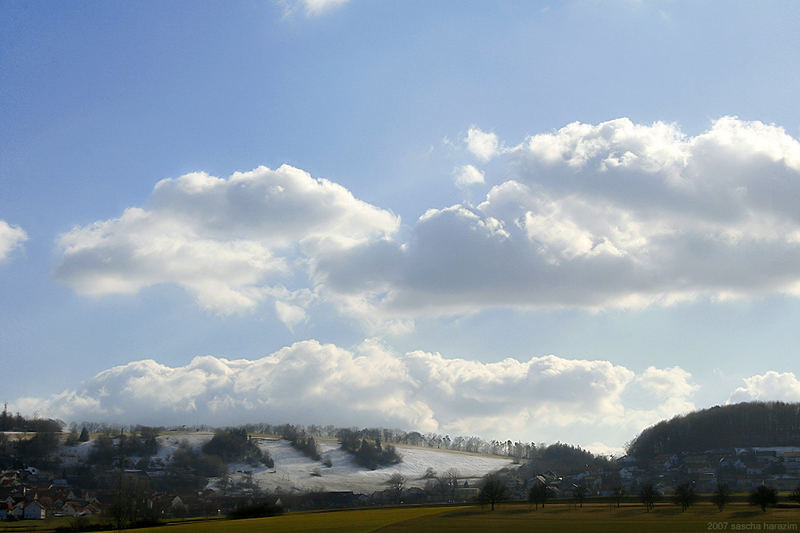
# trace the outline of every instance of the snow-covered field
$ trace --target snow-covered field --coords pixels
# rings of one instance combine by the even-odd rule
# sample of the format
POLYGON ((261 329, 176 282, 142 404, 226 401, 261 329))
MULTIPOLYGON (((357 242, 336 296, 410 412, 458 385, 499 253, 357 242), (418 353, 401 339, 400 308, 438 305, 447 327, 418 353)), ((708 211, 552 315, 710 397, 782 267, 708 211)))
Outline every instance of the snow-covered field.
MULTIPOLYGON (((351 455, 341 450, 337 442, 321 442, 320 447, 323 455, 329 455, 333 466, 329 468, 308 458, 293 448, 286 440, 263 440, 258 444, 270 453, 275 461, 275 469, 260 468, 252 470, 253 480, 266 489, 274 490, 279 487, 285 489, 338 491, 343 490, 366 493, 386 489, 386 482, 392 474, 399 472, 406 478, 407 486, 424 487, 426 480, 423 476, 429 467, 440 474, 452 469, 457 471, 460 479, 476 479, 491 471, 512 465, 511 461, 497 457, 468 454, 443 450, 397 445, 397 450, 404 460, 400 463, 370 471, 355 464, 351 455)), ((240 469, 251 470, 247 465, 240 465, 240 469)))
MULTIPOLYGON (((440 474, 452 469, 458 472, 458 477, 463 480, 477 479, 490 472, 513 464, 510 460, 498 457, 464 453, 452 451, 401 445, 395 446, 403 460, 398 464, 371 470, 355 465, 351 455, 343 451, 335 441, 319 441, 322 455, 331 457, 332 467, 326 467, 320 462, 311 460, 295 449, 287 441, 279 439, 257 438, 258 445, 269 452, 275 463, 275 468, 255 467, 245 464, 231 464, 229 470, 233 481, 241 480, 249 475, 264 489, 273 491, 277 489, 306 491, 313 490, 336 491, 351 490, 358 493, 369 493, 387 488, 386 482, 391 475, 398 472, 405 477, 407 486, 423 487, 426 481, 423 477, 429 467, 440 474)), ((211 439, 214 434, 209 432, 185 432, 158 436, 159 450, 157 456, 165 465, 182 442, 198 448, 211 439)), ((64 448, 62 453, 67 453, 69 462, 85 460, 93 443, 88 441, 73 448, 64 448)))

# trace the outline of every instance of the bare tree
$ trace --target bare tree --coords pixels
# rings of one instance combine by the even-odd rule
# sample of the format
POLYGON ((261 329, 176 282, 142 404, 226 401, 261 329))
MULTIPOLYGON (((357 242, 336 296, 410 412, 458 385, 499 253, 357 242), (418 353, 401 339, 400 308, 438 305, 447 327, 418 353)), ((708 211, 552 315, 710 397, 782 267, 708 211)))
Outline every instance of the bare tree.
POLYGON ((730 501, 730 490, 727 484, 718 484, 715 491, 712 495, 711 500, 713 504, 717 506, 720 512, 722 512, 727 503, 730 501))
POLYGON ((684 483, 677 486, 673 498, 673 502, 681 506, 682 512, 687 510, 690 506, 694 504, 697 498, 693 485, 690 483, 684 483))
POLYGON ((492 473, 485 476, 480 487, 480 500, 482 504, 489 504, 492 512, 495 508, 495 504, 505 500, 508 495, 508 489, 505 481, 498 473, 492 473))
POLYGON ((794 501, 798 503, 800 503, 800 485, 793 490, 793 491, 789 497, 792 501, 794 501))
POLYGON ((654 486, 650 484, 643 487, 640 492, 640 498, 647 512, 649 512, 653 509, 658 498, 658 494, 654 486))
POLYGON ((618 485, 613 488, 612 496, 616 503, 616 507, 619 508, 622 500, 625 494, 625 489, 620 485, 618 485))
POLYGON ((585 500, 587 489, 583 484, 578 484, 573 486, 573 490, 572 490, 574 498, 576 502, 582 509, 582 505, 585 500))
POLYGON ((400 504, 401 497, 406 485, 406 479, 403 475, 398 472, 394 472, 386 482, 387 485, 389 485, 390 490, 393 495, 396 502, 400 504))
POLYGON ((777 493, 775 489, 761 485, 752 491, 749 496, 749 501, 751 505, 759 505, 764 513, 768 505, 773 505, 777 503, 777 493))
POLYGON ((550 489, 547 484, 537 480, 534 483, 530 489, 528 495, 528 499, 529 503, 533 503, 535 505, 535 509, 538 510, 539 503, 544 508, 546 502, 550 495, 550 489))
POLYGON ((440 476, 440 481, 445 499, 451 502, 455 501, 456 490, 458 487, 459 472, 455 469, 450 468, 440 476))

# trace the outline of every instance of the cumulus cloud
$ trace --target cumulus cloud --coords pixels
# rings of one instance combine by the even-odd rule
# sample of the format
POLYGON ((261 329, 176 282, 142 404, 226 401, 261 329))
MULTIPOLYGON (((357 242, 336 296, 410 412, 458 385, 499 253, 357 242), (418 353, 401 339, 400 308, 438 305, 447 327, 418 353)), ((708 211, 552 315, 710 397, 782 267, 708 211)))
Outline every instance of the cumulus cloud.
MULTIPOLYGON (((366 340, 353 351, 312 341, 299 342, 257 360, 196 357, 187 366, 170 367, 151 360, 137 361, 103 371, 79 387, 48 398, 22 398, 13 405, 14 409, 72 420, 89 419, 152 424, 179 424, 191 419, 200 423, 227 424, 258 420, 262 421, 395 427, 452 434, 473 434, 541 441, 570 438, 600 445, 601 441, 617 446, 660 418, 677 414, 669 409, 672 401, 687 402, 693 387, 680 387, 671 393, 664 389, 648 408, 627 403, 623 395, 641 379, 650 380, 660 369, 650 369, 640 377, 625 367, 605 361, 571 360, 549 355, 523 361, 511 358, 492 364, 419 351, 398 354, 374 340, 366 340)), ((688 379, 688 374, 677 368, 663 370, 665 375, 688 379)))
MULTIPOLYGON (((400 316, 470 312, 493 306, 536 308, 636 308, 702 298, 718 300, 754 297, 776 293, 797 295, 800 287, 800 218, 795 203, 800 194, 800 144, 780 127, 724 116, 703 133, 690 138, 672 123, 636 124, 625 118, 594 125, 574 123, 552 133, 535 135, 496 156, 492 169, 504 181, 495 181, 482 203, 427 210, 413 226, 413 234, 404 242, 366 242, 342 252, 317 257, 312 267, 328 289, 359 301, 361 309, 400 316), (364 266, 355 274, 348 266, 356 264, 364 266)), ((491 145, 481 154, 495 153, 495 143, 478 142, 486 136, 471 129, 474 146, 491 145)))
POLYGON ((467 137, 464 139, 470 152, 478 158, 484 161, 487 161, 497 154, 499 143, 497 135, 493 133, 483 131, 474 126, 468 129, 467 137))
POLYGON ((484 183, 485 174, 472 165, 464 165, 456 168, 454 171, 454 181, 457 186, 462 187, 467 187, 473 185, 484 183))
POLYGON ((744 386, 737 388, 730 396, 729 403, 748 401, 775 401, 800 402, 800 380, 791 372, 779 373, 775 371, 767 371, 766 373, 749 377, 744 379, 744 386))
POLYGON ((274 171, 263 167, 222 180, 199 172, 158 183, 147 207, 131 207, 118 218, 76 228, 59 239, 65 255, 55 274, 83 294, 127 293, 161 283, 179 284, 205 306, 225 313, 254 308, 270 294, 276 279, 292 279, 321 302, 329 302, 346 315, 359 317, 369 328, 406 332, 418 317, 477 312, 486 308, 638 308, 697 299, 721 300, 800 293, 800 212, 795 208, 800 194, 800 143, 778 126, 723 117, 698 136, 686 136, 674 123, 635 124, 626 117, 598 124, 572 123, 555 132, 532 135, 512 148, 502 148, 498 136, 471 127, 466 138, 469 149, 480 159, 494 158, 486 176, 470 165, 460 167, 455 179, 476 183, 479 176, 491 186, 481 202, 430 208, 400 233, 399 219, 388 211, 356 199, 343 187, 286 165, 274 171))
POLYGON ((687 397, 693 394, 698 389, 697 385, 690 383, 691 374, 678 366, 662 369, 651 366, 646 369, 637 379, 641 387, 650 394, 660 398, 679 397, 687 397))
POLYGON ((317 249, 340 250, 395 231, 400 220, 391 213, 356 199, 343 187, 324 179, 315 179, 304 171, 285 165, 275 170, 261 167, 223 179, 198 172, 156 183, 147 208, 131 207, 119 217, 72 229, 58 238, 64 256, 54 275, 82 294, 97 296, 116 293, 134 293, 143 288, 164 283, 177 284, 192 294, 203 307, 223 313, 229 313, 255 308, 270 292, 270 282, 292 273, 296 262, 317 249))
POLYGON ((9 225, 6 221, 0 219, 0 262, 5 261, 11 252, 29 238, 26 233, 21 227, 9 225))

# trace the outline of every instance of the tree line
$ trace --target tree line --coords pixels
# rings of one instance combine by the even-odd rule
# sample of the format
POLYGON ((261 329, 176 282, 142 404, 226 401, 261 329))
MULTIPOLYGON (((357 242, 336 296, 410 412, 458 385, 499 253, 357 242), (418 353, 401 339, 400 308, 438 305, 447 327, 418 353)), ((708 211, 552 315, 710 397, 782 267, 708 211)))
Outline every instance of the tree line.
POLYGON ((647 458, 662 454, 673 454, 681 452, 697 452, 714 449, 745 448, 765 446, 793 446, 800 442, 800 404, 780 402, 746 402, 732 405, 718 406, 675 417, 667 421, 663 421, 643 431, 627 446, 627 453, 638 458, 647 458))
MULTIPOLYGON (((445 449, 506 457, 521 461, 529 459, 537 448, 536 443, 507 440, 485 440, 476 436, 451 436, 431 432, 427 433, 388 428, 365 428, 351 427, 345 428, 332 425, 305 425, 298 424, 290 426, 301 435, 327 439, 337 439, 343 430, 362 433, 363 437, 371 441, 380 441, 384 443, 400 444, 432 448, 445 449)), ((277 435, 282 436, 288 424, 255 423, 242 426, 250 433, 277 435)), ((200 425, 189 428, 183 426, 178 429, 214 430, 209 426, 200 425)), ((544 447, 544 443, 537 446, 544 447)))
POLYGON ((55 419, 26 418, 19 413, 13 415, 8 412, 6 403, 0 415, 0 432, 38 432, 47 433, 60 432, 65 425, 63 421, 55 419))

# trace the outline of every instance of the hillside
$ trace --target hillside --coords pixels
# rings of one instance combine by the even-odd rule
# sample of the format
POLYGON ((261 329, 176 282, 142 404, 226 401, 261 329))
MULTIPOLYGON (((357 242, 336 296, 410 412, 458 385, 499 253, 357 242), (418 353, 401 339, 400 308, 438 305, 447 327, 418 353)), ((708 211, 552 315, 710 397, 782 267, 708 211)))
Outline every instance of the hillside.
MULTIPOLYGON (((317 491, 346 490, 365 493, 386 489, 386 482, 393 473, 398 472, 406 477, 408 486, 423 487, 426 481, 423 477, 428 467, 440 474, 452 469, 457 471, 461 479, 474 481, 491 471, 511 466, 512 460, 500 457, 413 446, 397 445, 398 451, 402 456, 402 463, 371 470, 357 465, 352 456, 341 449, 338 443, 331 441, 320 441, 321 451, 332 459, 332 467, 328 468, 318 461, 311 460, 282 439, 257 438, 256 442, 260 448, 268 452, 275 462, 273 469, 264 466, 254 467, 243 463, 229 465, 230 481, 242 481, 249 475, 260 488, 273 491, 279 487, 283 490, 317 491)), ((211 438, 211 433, 171 434, 159 437, 160 448, 158 455, 166 464, 181 442, 185 442, 198 449, 211 438)))
POLYGON ((662 454, 672 454, 682 452, 694 452, 715 449, 745 448, 767 446, 800 446, 800 403, 768 402, 746 402, 732 405, 718 406, 675 417, 646 429, 628 445, 627 453, 640 459, 662 454))

